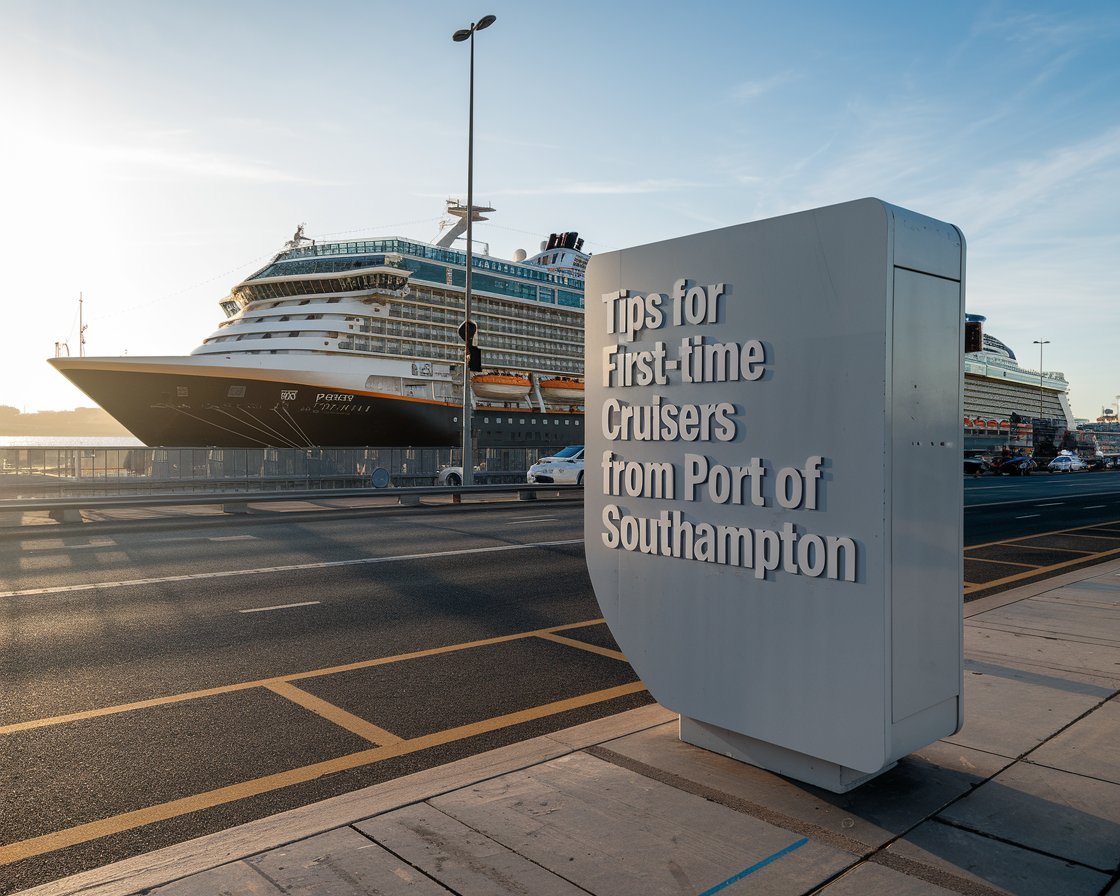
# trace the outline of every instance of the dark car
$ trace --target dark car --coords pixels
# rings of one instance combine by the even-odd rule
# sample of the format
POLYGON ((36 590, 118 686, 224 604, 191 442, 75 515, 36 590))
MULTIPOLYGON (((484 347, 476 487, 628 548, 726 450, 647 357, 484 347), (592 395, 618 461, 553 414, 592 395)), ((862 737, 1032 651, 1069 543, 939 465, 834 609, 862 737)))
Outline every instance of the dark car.
POLYGON ((1010 475, 1028 475, 1037 468, 1036 462, 1031 458, 1027 456, 1016 456, 1004 460, 998 469, 998 473, 1010 475))
POLYGON ((978 476, 992 469, 991 465, 983 457, 969 457, 963 459, 963 470, 966 475, 971 475, 978 476))

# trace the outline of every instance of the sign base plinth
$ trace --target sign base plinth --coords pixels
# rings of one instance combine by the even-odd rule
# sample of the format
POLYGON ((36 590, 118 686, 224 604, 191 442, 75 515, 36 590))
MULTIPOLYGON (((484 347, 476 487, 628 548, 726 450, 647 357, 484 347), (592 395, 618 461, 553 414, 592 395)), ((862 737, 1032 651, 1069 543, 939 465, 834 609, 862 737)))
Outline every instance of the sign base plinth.
POLYGON ((690 718, 681 715, 679 734, 682 741, 768 771, 837 793, 845 793, 889 770, 898 763, 892 762, 877 771, 869 773, 853 769, 690 718))

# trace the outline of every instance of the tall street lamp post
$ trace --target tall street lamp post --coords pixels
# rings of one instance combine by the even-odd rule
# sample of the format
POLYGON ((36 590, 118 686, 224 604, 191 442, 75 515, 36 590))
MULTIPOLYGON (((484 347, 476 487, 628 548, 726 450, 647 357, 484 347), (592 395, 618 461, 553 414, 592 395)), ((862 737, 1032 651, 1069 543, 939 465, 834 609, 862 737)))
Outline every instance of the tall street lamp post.
POLYGON ((1040 352, 1039 373, 1040 380, 1039 381, 1039 419, 1041 423, 1043 416, 1043 399, 1044 395, 1043 390, 1043 345, 1049 344, 1050 340, 1033 340, 1034 344, 1040 345, 1039 352, 1040 352))
POLYGON ((462 485, 468 486, 473 484, 473 464, 471 438, 471 424, 472 410, 471 405, 470 372, 474 329, 471 318, 472 299, 473 243, 472 223, 474 215, 473 200, 473 132, 474 110, 474 33, 492 25, 497 18, 493 15, 486 15, 466 29, 457 30, 453 35, 454 42, 470 41, 468 145, 467 184, 466 253, 464 343, 462 428, 462 485))

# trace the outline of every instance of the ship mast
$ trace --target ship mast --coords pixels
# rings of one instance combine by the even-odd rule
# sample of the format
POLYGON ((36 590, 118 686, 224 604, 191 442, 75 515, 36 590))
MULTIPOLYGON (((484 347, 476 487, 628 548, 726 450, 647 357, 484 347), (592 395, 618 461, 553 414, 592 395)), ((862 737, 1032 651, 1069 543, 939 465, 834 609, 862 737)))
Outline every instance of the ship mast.
POLYGON ((85 337, 85 332, 87 327, 83 322, 83 314, 84 296, 80 291, 79 298, 79 357, 84 357, 85 337))

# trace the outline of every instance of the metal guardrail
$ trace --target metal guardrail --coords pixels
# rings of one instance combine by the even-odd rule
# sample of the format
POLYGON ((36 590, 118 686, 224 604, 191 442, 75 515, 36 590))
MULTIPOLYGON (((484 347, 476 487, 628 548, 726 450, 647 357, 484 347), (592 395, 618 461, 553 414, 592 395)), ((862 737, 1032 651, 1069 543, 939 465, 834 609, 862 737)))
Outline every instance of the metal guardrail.
POLYGON ((0 500, 0 513, 23 513, 47 511, 51 518, 59 522, 84 522, 81 511, 95 509, 214 505, 221 505, 225 513, 248 513, 248 504, 346 498, 395 497, 400 505, 419 505, 421 496, 442 495, 457 497, 476 495, 516 493, 521 501, 536 500, 538 492, 582 492, 582 486, 570 485, 521 483, 465 486, 422 486, 401 488, 295 489, 268 492, 260 491, 214 491, 207 493, 166 493, 155 495, 92 495, 55 498, 15 499, 0 500))
MULTIPOLYGON (((281 449, 18 446, 0 448, 0 496, 23 497, 64 497, 97 489, 111 493, 150 490, 210 490, 233 487, 268 491, 283 488, 355 488, 383 484, 374 480, 374 473, 386 470, 394 486, 438 485, 439 471, 459 465, 460 452, 449 448, 347 448, 281 449)), ((525 472, 546 450, 539 448, 479 448, 476 460, 481 469, 477 476, 486 476, 490 482, 524 482, 525 472)))

